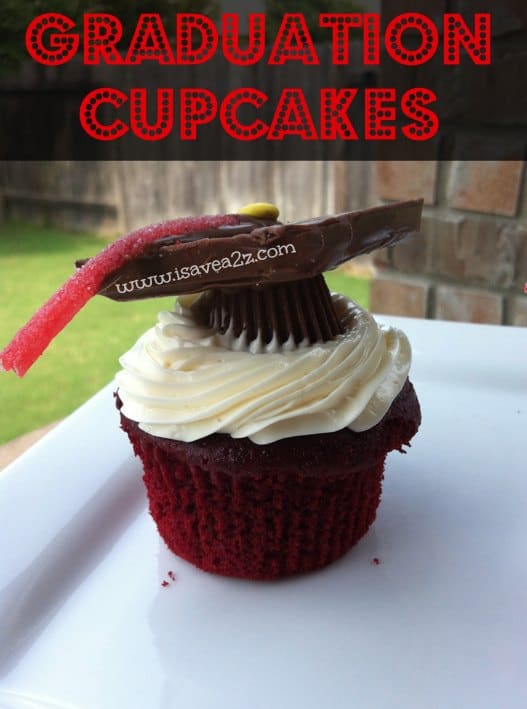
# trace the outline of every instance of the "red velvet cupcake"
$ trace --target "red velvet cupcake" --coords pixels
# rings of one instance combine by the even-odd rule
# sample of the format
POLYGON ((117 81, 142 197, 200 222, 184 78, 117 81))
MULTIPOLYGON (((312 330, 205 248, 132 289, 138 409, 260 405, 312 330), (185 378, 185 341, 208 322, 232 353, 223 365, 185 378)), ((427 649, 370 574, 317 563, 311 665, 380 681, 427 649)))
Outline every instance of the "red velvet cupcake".
POLYGON ((271 579, 321 568, 343 554, 364 535, 375 518, 387 452, 408 446, 420 423, 419 403, 408 379, 411 353, 405 334, 394 328, 381 328, 368 313, 343 297, 328 292, 322 273, 357 255, 398 242, 418 230, 423 202, 412 201, 284 225, 276 221, 278 210, 271 205, 253 205, 237 214, 176 219, 134 231, 113 243, 92 259, 78 262, 79 270, 25 325, 0 354, 0 367, 23 375, 54 337, 95 292, 120 301, 174 294, 180 297, 173 312, 161 313, 157 323, 121 359, 117 399, 122 425, 142 461, 152 517, 169 548, 206 571, 245 578, 271 579))
MULTIPOLYGON (((225 241, 235 254, 252 244, 254 269, 248 269, 234 281, 219 248, 217 261, 219 278, 202 295, 180 297, 174 312, 161 313, 158 321, 121 360, 122 370, 117 377, 121 423, 143 465, 150 512, 163 539, 172 551, 206 571, 249 579, 273 579, 322 568, 344 554, 366 533, 376 517, 387 453, 409 445, 421 422, 418 400, 408 377, 411 349, 402 331, 380 327, 368 313, 341 296, 330 294, 319 272, 345 253, 341 245, 355 239, 352 250, 370 250, 390 233, 392 242, 414 230, 419 203, 405 203, 413 206, 396 229, 386 222, 385 207, 342 217, 291 225, 250 226, 240 235, 238 226, 192 235, 189 242, 198 245, 205 238, 208 250, 225 241), (278 276, 269 266, 270 254, 274 262, 285 261, 278 276), (363 218, 359 230, 346 228, 358 215, 363 218), (320 254, 314 266, 311 250, 315 241, 320 254), (274 275, 266 282, 261 272, 274 275), (306 275, 305 263, 315 270, 306 275), (254 249, 260 249, 261 262, 254 249)), ((153 273, 152 263, 119 272, 119 283, 138 282, 137 273, 153 273)), ((122 298, 114 280, 103 294, 122 298)), ((196 246, 195 261, 204 261, 196 246)), ((185 280, 181 264, 177 276, 185 280)), ((159 255, 154 266, 160 272, 159 255)))

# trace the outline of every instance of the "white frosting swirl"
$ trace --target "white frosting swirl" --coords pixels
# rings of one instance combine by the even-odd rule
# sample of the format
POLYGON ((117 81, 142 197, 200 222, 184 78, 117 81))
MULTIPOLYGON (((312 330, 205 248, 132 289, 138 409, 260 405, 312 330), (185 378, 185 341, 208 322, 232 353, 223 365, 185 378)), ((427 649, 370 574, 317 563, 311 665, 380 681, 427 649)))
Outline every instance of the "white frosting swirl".
POLYGON ((226 433, 235 438, 247 437, 259 445, 298 435, 333 432, 346 427, 358 432, 371 428, 380 421, 403 386, 409 370, 411 357, 410 345, 404 333, 397 329, 379 326, 370 314, 341 295, 333 295, 334 306, 346 332, 332 341, 280 351, 269 351, 259 354, 239 350, 239 341, 216 333, 196 323, 185 299, 177 303, 174 312, 160 312, 156 326, 145 333, 120 360, 123 369, 116 376, 125 416, 138 423, 141 429, 156 436, 190 442, 214 433, 226 433))

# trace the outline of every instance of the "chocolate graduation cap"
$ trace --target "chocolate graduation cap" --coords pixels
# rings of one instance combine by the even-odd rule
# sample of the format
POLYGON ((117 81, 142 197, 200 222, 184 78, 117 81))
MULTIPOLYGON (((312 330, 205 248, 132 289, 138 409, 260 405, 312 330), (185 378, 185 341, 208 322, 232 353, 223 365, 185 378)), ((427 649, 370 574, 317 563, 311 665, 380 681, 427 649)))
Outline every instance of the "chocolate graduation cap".
POLYGON ((398 203, 347 213, 284 224, 277 222, 278 210, 271 205, 250 205, 240 211, 240 225, 222 226, 160 239, 148 245, 140 255, 128 261, 105 279, 98 293, 114 300, 122 301, 208 291, 198 302, 196 311, 204 323, 223 333, 229 331, 238 336, 244 332, 248 343, 259 337, 266 344, 276 337, 279 343, 285 343, 292 335, 295 343, 323 341, 333 338, 342 330, 325 282, 321 274, 356 256, 398 243, 419 230, 423 202, 419 200, 398 203))

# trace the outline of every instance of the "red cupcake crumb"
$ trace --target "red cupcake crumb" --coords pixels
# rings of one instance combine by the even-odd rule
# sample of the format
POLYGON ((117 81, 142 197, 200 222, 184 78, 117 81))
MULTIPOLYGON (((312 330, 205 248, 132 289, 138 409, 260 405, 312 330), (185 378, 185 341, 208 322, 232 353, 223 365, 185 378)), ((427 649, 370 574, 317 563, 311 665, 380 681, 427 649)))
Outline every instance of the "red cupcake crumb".
POLYGON ((378 557, 374 557, 372 560, 372 564, 377 566, 380 565, 381 561, 380 560, 378 557))
POLYGON ((170 585, 168 581, 164 580, 163 580, 161 584, 162 587, 166 587, 170 585))
POLYGON ((169 570, 171 571, 168 571, 168 575, 171 580, 174 581, 176 580, 176 577, 173 571, 169 570))

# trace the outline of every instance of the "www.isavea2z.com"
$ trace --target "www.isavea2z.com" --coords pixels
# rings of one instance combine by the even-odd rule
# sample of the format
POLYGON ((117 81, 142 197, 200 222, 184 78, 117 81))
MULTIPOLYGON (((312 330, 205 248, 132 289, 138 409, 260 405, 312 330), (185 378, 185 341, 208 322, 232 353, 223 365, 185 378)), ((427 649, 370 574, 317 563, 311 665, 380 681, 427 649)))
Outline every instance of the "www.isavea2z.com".
POLYGON ((211 260, 201 264, 186 265, 161 274, 156 274, 138 279, 116 284, 116 289, 119 294, 131 293, 135 290, 141 290, 156 286, 160 286, 192 278, 199 278, 214 273, 218 274, 222 271, 244 267, 260 261, 267 261, 291 254, 296 254, 296 247, 291 243, 259 249, 256 253, 243 253, 238 250, 232 251, 230 255, 217 259, 211 260))

